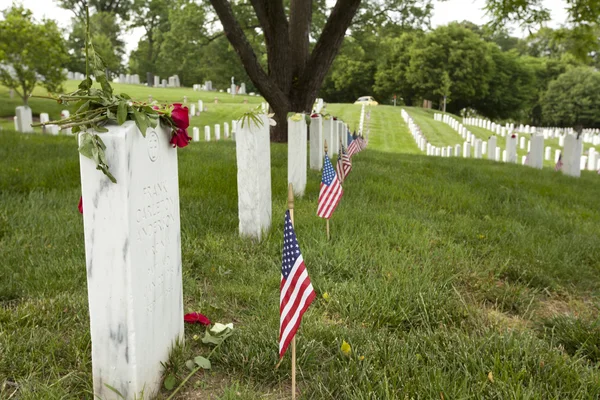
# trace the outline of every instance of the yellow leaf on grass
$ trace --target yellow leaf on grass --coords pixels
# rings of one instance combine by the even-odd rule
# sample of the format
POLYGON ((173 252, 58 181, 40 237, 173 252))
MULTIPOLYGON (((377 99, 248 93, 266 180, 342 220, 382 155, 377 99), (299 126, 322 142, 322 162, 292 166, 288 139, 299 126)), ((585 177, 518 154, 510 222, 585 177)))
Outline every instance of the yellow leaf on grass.
POLYGON ((351 353, 351 347, 344 339, 343 342, 341 346, 341 352, 347 356, 349 356, 351 353))
POLYGON ((489 381, 492 383, 494 383, 494 380, 492 372, 491 371, 487 374, 489 375, 487 376, 489 381))
POLYGON ((328 292, 324 292, 326 293, 323 293, 322 297, 324 298, 322 299, 329 300, 330 296, 328 292))

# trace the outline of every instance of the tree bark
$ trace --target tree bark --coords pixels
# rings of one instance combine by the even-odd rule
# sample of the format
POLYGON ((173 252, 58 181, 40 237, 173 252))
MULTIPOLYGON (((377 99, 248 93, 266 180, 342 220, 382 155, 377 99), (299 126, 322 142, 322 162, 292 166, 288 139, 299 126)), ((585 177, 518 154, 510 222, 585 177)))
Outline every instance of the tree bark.
POLYGON ((345 33, 358 9, 361 0, 338 0, 329 17, 321 35, 313 51, 309 54, 309 38, 312 15, 312 0, 290 0, 290 21, 288 22, 282 0, 250 0, 264 33, 268 60, 268 72, 264 71, 235 16, 228 0, 209 0, 223 25, 226 36, 240 58, 249 77, 269 104, 275 114, 277 125, 271 129, 271 141, 287 142, 287 112, 311 112, 316 97, 325 77, 340 49, 345 33))

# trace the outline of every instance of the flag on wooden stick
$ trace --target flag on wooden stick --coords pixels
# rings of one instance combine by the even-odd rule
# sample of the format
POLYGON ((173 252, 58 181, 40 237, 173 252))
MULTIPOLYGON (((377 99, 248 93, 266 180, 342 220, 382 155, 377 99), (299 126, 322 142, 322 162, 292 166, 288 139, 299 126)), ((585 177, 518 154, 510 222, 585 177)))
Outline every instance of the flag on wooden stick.
POLYGON ((562 158, 562 152, 559 156, 558 160, 555 165, 555 171, 559 171, 561 170, 563 165, 562 158))
POLYGON ((294 337, 300 325, 302 317, 305 312, 316 296, 309 277, 306 268, 298 243, 290 216, 290 211, 288 210, 285 215, 284 232, 284 240, 282 256, 282 262, 280 290, 280 324, 279 357, 283 357, 290 343, 294 337))
POLYGON ((339 203, 343 194, 343 190, 340 182, 327 154, 325 152, 322 179, 318 202, 318 207, 317 214, 319 217, 329 219, 339 203))

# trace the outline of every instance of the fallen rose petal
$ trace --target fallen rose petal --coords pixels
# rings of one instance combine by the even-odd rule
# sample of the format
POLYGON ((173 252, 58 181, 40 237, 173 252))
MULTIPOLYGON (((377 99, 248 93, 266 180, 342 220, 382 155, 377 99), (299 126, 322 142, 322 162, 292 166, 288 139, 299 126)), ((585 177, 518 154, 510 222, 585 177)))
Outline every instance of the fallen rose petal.
POLYGON ((78 205, 78 209, 81 214, 83 214, 83 206, 82 201, 82 197, 81 195, 79 201, 78 205))
POLYGON ((191 140, 191 138, 188 134, 186 129, 179 129, 176 131, 174 131, 173 135, 170 142, 173 146, 175 149, 175 147, 179 147, 181 148, 187 146, 191 140))
POLYGON ((195 312, 191 313, 189 313, 184 315, 184 322, 191 323, 199 323, 203 325, 210 325, 211 321, 205 316, 199 313, 195 312))

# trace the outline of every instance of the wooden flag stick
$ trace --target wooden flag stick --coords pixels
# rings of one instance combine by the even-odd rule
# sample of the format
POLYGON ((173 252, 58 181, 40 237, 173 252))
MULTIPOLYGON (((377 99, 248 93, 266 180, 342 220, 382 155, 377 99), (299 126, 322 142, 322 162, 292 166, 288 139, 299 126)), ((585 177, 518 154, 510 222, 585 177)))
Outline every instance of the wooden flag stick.
MULTIPOLYGON (((329 241, 330 237, 329 224, 329 219, 326 219, 326 226, 327 238, 329 241)), ((328 151, 328 147, 327 140, 324 140, 324 149, 326 155, 328 151)))
MULTIPOLYGON (((295 334, 292 340, 292 363, 291 367, 292 381, 292 400, 295 400, 296 396, 296 345, 295 334)), ((292 183, 288 183, 288 208, 290 215, 290 219, 293 227, 294 225, 294 201, 293 188, 292 183)))

